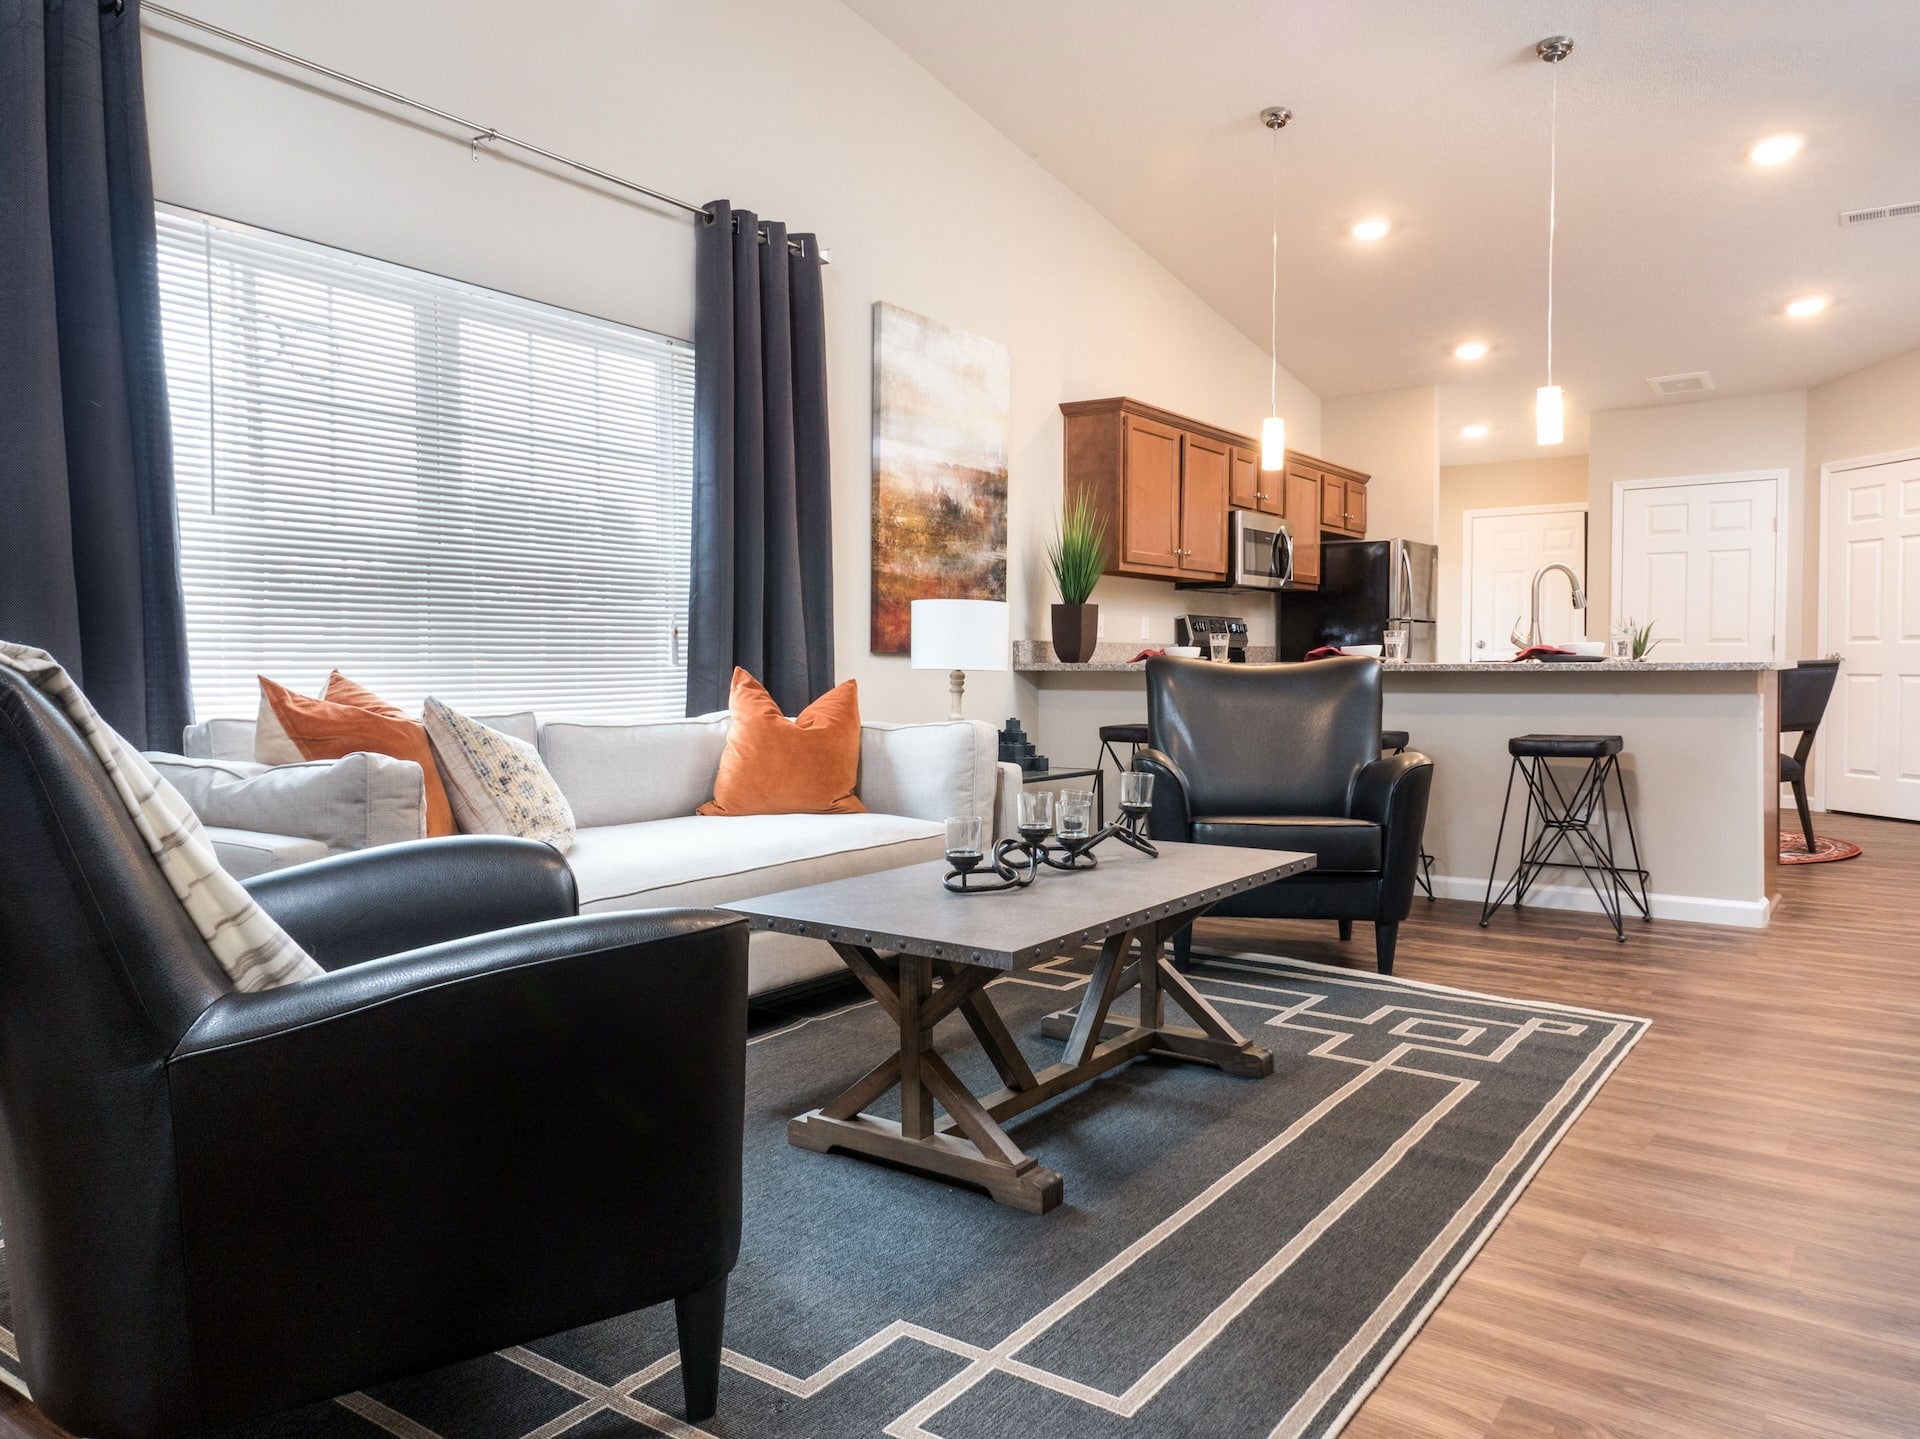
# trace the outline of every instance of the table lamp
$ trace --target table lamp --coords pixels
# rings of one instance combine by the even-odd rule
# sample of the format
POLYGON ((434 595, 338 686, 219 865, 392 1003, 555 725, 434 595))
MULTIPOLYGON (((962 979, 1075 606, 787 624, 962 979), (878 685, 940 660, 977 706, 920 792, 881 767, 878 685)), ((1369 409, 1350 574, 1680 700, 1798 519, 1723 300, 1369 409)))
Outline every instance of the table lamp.
POLYGON ((910 602, 911 667, 915 669, 950 669, 951 720, 963 719, 962 704, 966 670, 1004 671, 1009 668, 1010 621, 1008 604, 1003 601, 956 599, 923 599, 910 602))

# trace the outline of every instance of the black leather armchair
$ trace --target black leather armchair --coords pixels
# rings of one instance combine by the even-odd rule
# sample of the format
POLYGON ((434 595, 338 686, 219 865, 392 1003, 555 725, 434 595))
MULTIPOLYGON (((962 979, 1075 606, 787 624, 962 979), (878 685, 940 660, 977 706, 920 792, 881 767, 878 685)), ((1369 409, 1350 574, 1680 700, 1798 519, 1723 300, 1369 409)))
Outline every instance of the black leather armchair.
MULTIPOLYGON (((1349 939, 1355 919, 1374 922, 1379 971, 1391 973, 1398 925, 1410 913, 1431 784, 1432 762, 1414 751, 1379 758, 1381 714, 1380 664, 1372 659, 1338 658, 1302 664, 1227 665, 1188 659, 1154 658, 1146 663, 1150 742, 1133 766, 1156 777, 1148 830, 1152 838, 1310 852, 1317 857, 1316 869, 1223 901, 1212 913, 1247 917, 1331 919, 1349 939)), ((1191 926, 1175 936, 1176 961, 1185 966, 1191 947, 1191 926)))
POLYGON ((174 898, 91 755, 61 713, 11 671, 0 670, 0 1200, 20 1361, 36 1403, 55 1423, 95 1439, 163 1439, 233 1423, 674 1299, 690 1418, 715 1409, 726 1282, 740 1243, 746 932, 741 920, 709 911, 661 911, 577 917, 571 871, 548 846, 506 838, 441 839, 344 856, 256 879, 251 892, 331 972, 278 990, 236 993, 174 898))

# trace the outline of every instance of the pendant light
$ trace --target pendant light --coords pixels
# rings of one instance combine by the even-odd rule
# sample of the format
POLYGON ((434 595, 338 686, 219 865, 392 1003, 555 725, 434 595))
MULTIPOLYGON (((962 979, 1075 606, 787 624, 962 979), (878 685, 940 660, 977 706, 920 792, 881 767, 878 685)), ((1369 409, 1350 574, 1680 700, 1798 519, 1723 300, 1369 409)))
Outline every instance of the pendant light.
POLYGON ((1276 472, 1284 469, 1286 448, 1285 421, 1278 413, 1277 396, 1277 295, 1278 273, 1278 205, 1279 133, 1292 119, 1292 111, 1284 106, 1274 106, 1262 111, 1261 120, 1273 134, 1271 182, 1270 369, 1270 413, 1261 426, 1261 469, 1265 472, 1276 472))
MULTIPOLYGON (((1553 383, 1552 363, 1553 280, 1556 227, 1557 177, 1557 72, 1554 68, 1550 104, 1550 163, 1546 325, 1546 384, 1536 393, 1536 439, 1541 446, 1558 445, 1564 441, 1565 410, 1563 389, 1553 383)), ((1573 38, 1565 35, 1546 38, 1536 46, 1536 55, 1553 68, 1572 52, 1573 38)))

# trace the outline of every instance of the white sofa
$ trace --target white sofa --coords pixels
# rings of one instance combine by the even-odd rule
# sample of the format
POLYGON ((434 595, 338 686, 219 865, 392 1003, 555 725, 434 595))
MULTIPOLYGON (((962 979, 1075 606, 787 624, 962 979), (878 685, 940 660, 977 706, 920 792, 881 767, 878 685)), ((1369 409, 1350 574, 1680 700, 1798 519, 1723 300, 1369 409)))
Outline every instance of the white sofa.
MULTIPOLYGON (((535 744, 573 809, 578 832, 567 857, 576 877, 583 912, 675 906, 703 906, 940 858, 946 817, 978 814, 998 837, 1010 833, 1020 770, 997 762, 995 730, 986 723, 864 724, 857 792, 869 813, 722 818, 694 813, 709 798, 730 723, 729 715, 622 724, 555 720, 540 724, 526 712, 484 721, 535 744)), ((253 764, 253 721, 215 719, 187 729, 181 756, 149 755, 206 823, 224 864, 241 877, 340 852, 424 835, 420 769, 410 762, 369 755, 275 767, 253 764)), ((840 961, 823 942, 756 933, 750 947, 749 990, 756 995, 835 971, 840 961)))

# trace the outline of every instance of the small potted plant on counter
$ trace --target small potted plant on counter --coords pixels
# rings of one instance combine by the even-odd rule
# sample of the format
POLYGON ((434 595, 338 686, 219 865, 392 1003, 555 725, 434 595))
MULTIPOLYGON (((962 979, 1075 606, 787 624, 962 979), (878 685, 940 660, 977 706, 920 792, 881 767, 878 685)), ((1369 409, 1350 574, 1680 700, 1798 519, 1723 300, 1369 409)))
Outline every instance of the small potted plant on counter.
POLYGON ((1104 568, 1105 525, 1088 496, 1070 496, 1064 505, 1058 529, 1047 550, 1048 562, 1062 601, 1051 606, 1051 637, 1057 659, 1064 663, 1085 663, 1093 656, 1098 637, 1098 606, 1087 602, 1104 568))

